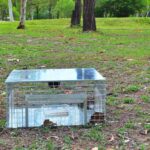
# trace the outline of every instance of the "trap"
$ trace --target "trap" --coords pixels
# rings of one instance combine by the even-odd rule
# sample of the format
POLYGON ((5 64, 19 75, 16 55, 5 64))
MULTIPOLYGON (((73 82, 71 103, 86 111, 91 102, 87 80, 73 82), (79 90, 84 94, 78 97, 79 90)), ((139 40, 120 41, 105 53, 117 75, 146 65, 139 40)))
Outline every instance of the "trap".
POLYGON ((44 69, 22 70, 13 70, 5 81, 7 90, 7 128, 33 127, 43 126, 47 124, 54 126, 64 126, 85 125, 90 123, 93 124, 97 123, 104 122, 106 110, 105 106, 106 92, 106 81, 104 77, 100 74, 93 68, 76 68, 72 69, 44 69))

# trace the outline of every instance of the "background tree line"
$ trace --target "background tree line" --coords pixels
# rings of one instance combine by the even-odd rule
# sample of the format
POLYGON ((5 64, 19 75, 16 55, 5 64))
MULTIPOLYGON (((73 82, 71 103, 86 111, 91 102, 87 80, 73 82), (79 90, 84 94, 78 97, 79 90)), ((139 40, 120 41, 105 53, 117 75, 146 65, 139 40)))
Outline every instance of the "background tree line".
POLYGON ((97 0, 96 3, 95 13, 96 17, 121 17, 138 16, 149 16, 150 14, 150 0, 97 0))
MULTIPOLYGON (((120 17, 139 16, 150 16, 150 0, 96 0, 95 12, 95 16, 98 17, 120 17)), ((26 19, 30 20, 37 19, 43 19, 62 18, 70 18, 72 14, 72 12, 74 8, 75 3, 74 1, 76 0, 28 0, 27 4, 26 19)), ((8 16, 9 16, 8 2, 9 0, 0 0, 0 20, 9 20, 8 16)), ((19 0, 11 0, 12 1, 12 5, 13 15, 15 20, 19 20, 20 9, 21 1, 19 0)))

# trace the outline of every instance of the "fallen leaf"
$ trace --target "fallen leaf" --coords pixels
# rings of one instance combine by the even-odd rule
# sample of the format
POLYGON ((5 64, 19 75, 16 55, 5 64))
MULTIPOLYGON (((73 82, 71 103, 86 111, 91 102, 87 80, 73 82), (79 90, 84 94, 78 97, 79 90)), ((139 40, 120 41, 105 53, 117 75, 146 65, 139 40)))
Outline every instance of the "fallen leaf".
POLYGON ((28 43, 32 42, 33 40, 32 39, 28 39, 27 42, 28 43))
POLYGON ((147 135, 148 134, 148 130, 141 130, 139 133, 143 135, 147 135))
POLYGON ((21 60, 14 58, 10 58, 12 59, 8 59, 8 62, 15 62, 13 61, 19 62, 21 60))
POLYGON ((73 93, 72 90, 65 90, 64 93, 67 94, 72 94, 73 93))
POLYGON ((133 61, 135 59, 126 59, 129 61, 133 61))
POLYGON ((57 136, 51 136, 49 137, 56 139, 54 140, 59 140, 59 137, 57 136))
POLYGON ((2 92, 1 95, 4 96, 6 95, 6 92, 2 92))
POLYGON ((98 147, 95 147, 90 150, 98 150, 98 147))
POLYGON ((110 139, 109 138, 109 142, 115 141, 113 140, 115 139, 113 135, 112 135, 110 139))
POLYGON ((128 143, 130 141, 129 138, 123 141, 126 143, 128 143))
POLYGON ((39 67, 41 68, 46 68, 46 66, 44 65, 42 66, 39 67))

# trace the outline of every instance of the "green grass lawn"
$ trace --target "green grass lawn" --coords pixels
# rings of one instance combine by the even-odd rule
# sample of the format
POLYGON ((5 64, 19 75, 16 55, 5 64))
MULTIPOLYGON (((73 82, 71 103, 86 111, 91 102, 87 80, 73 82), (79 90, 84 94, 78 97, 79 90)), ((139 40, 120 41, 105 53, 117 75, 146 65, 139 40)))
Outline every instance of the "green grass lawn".
POLYGON ((19 22, 0 22, 0 149, 14 149, 18 150, 29 149, 57 149, 71 149, 76 150, 78 149, 89 150, 94 147, 99 147, 99 149, 109 149, 109 148, 122 150, 125 149, 137 149, 146 150, 150 149, 149 139, 150 133, 149 122, 150 124, 150 50, 150 19, 146 18, 109 18, 105 19, 97 19, 97 32, 83 33, 81 28, 70 28, 70 19, 26 21, 26 30, 17 30, 16 28, 19 22), (27 129, 9 130, 4 128, 5 120, 5 97, 6 97, 4 81, 11 70, 15 69, 32 68, 42 68, 40 67, 53 68, 66 68, 89 67, 94 67, 104 75, 107 79, 107 87, 109 95, 107 98, 107 121, 105 125, 89 128, 90 129, 80 128, 50 129, 46 128, 40 129, 27 129))

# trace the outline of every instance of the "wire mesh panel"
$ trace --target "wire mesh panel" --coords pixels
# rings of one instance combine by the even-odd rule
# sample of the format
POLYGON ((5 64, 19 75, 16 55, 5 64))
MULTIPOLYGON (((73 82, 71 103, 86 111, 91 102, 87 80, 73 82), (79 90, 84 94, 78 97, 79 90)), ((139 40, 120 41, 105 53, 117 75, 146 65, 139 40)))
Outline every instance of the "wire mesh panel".
POLYGON ((65 73, 61 73, 62 69, 54 70, 53 71, 50 69, 47 75, 47 70, 39 70, 34 72, 37 72, 33 74, 33 70, 19 71, 13 71, 10 75, 6 81, 8 97, 7 98, 7 127, 11 128, 24 127, 36 127, 49 125, 52 126, 61 126, 82 125, 99 123, 104 121, 105 112, 105 101, 106 93, 105 78, 98 74, 95 69, 65 69, 65 73), (57 76, 54 77, 54 72, 59 73, 56 71, 60 71, 59 80, 57 76), (39 78, 42 72, 42 80, 39 78), (68 78, 64 75, 70 76, 68 78), (36 80, 33 81, 34 76, 36 80), (44 73, 45 71, 45 79, 44 78, 44 73), (37 77, 38 74, 39 80, 37 77), (74 71, 74 73, 70 73, 74 71), (48 75, 50 77, 46 77, 48 75))

